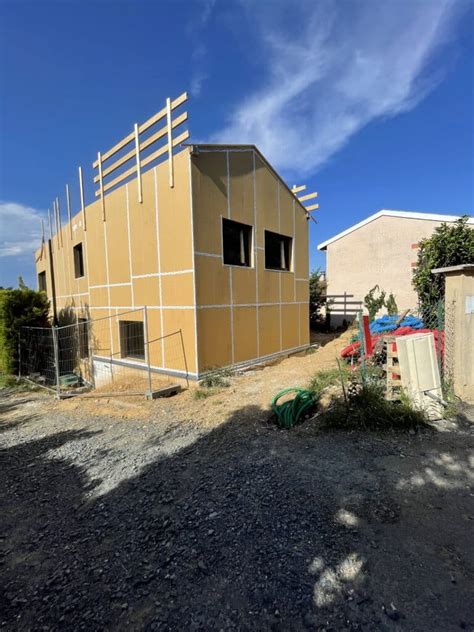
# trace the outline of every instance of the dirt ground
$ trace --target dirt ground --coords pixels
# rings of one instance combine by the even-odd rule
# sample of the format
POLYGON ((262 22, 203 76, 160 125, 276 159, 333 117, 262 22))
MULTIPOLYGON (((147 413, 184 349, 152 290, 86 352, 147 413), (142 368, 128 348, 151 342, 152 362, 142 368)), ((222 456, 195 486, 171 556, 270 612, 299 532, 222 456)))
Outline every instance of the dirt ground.
MULTIPOLYGON (((312 343, 318 346, 315 352, 300 356, 291 356, 274 364, 258 369, 253 369, 233 377, 229 388, 221 389, 204 399, 198 401, 193 395, 193 389, 185 390, 177 397, 149 402, 142 397, 73 398, 59 402, 50 399, 50 412, 79 411, 94 414, 99 408, 101 413, 123 418, 177 415, 187 417, 207 427, 218 425, 233 412, 242 408, 243 404, 259 406, 262 410, 269 409, 272 398, 277 392, 288 386, 306 386, 312 375, 317 371, 336 368, 340 352, 349 342, 352 332, 348 331, 341 334, 312 334, 312 343)), ((144 383, 142 391, 147 387, 144 383)))
POLYGON ((40 393, 0 393, 0 574, 0 625, 9 630, 428 630, 473 630, 474 558, 472 540, 474 521, 474 411, 467 409, 454 422, 444 422, 421 434, 338 432, 320 429, 316 421, 304 423, 290 431, 279 430, 269 421, 268 403, 279 387, 304 385, 317 368, 334 366, 336 351, 346 344, 342 338, 327 343, 314 354, 233 378, 231 387, 204 400, 195 400, 188 392, 164 401, 91 399, 56 402, 40 393))

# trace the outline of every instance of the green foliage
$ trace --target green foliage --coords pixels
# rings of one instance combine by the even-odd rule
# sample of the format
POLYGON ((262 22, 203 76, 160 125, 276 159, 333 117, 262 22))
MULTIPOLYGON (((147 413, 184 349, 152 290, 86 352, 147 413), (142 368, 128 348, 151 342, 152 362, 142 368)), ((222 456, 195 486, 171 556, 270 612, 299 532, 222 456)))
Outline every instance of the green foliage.
POLYGON ((327 292, 327 284, 325 279, 321 277, 321 271, 318 269, 311 272, 309 280, 309 298, 310 320, 310 326, 313 328, 319 324, 321 320, 321 316, 320 312, 321 308, 325 304, 326 300, 325 296, 327 292))
POLYGON ((10 391, 20 392, 31 391, 41 391, 40 387, 36 386, 27 380, 21 379, 13 375, 0 375, 0 390, 7 389, 10 391))
POLYGON ((378 285, 375 285, 368 293, 364 298, 364 305, 368 312, 370 321, 374 320, 377 313, 381 308, 385 306, 385 298, 386 294, 383 290, 381 291, 378 285), (375 293, 379 292, 378 297, 375 293))
POLYGON ((344 366, 340 369, 331 369, 319 371, 313 375, 308 385, 308 390, 314 393, 317 398, 319 398, 324 390, 329 387, 341 384, 341 380, 345 380, 348 375, 348 369, 344 366))
POLYGON ((413 273, 413 286, 417 293, 423 317, 428 318, 433 314, 440 300, 444 298, 445 285, 444 276, 439 274, 433 275, 430 270, 439 268, 470 263, 474 263, 474 230, 467 225, 468 216, 464 216, 455 222, 449 225, 445 223, 435 229, 434 234, 429 238, 422 240, 419 245, 417 265, 413 273))
POLYGON ((345 429, 378 430, 398 429, 402 430, 419 429, 428 425, 425 414, 413 407, 409 401, 405 399, 399 402, 389 401, 384 398, 385 389, 381 383, 373 382, 366 382, 355 388, 349 388, 345 398, 339 396, 334 398, 327 411, 322 414, 321 421, 328 427, 345 429))
POLYGON ((8 374, 16 373, 18 369, 18 346, 21 326, 49 326, 48 320, 49 302, 45 293, 33 290, 27 287, 20 277, 18 289, 0 289, 0 372, 8 374))
POLYGON ((203 388, 228 387, 230 383, 228 378, 232 377, 234 375, 234 371, 229 368, 217 368, 209 371, 206 374, 199 384, 203 388))
POLYGON ((220 392, 222 389, 217 387, 207 387, 205 388, 199 388, 194 390, 192 394, 193 398, 197 400, 205 399, 215 394, 220 392))
POLYGON ((388 315, 397 315, 398 313, 398 307, 394 296, 391 292, 385 302, 385 306, 387 310, 388 315))

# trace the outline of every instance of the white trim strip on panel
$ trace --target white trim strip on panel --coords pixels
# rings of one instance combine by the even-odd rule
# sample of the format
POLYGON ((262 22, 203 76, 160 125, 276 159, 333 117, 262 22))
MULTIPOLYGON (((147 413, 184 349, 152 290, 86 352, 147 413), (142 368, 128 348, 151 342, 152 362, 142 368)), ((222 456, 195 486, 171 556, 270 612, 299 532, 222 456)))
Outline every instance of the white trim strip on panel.
MULTIPOLYGON (((161 256, 160 241, 159 218, 158 186, 157 173, 157 167, 155 166, 153 170, 154 175, 155 203, 156 238, 157 240, 157 264, 158 274, 161 275, 161 256)), ((162 305, 162 284, 160 279, 158 276, 158 295, 159 293, 160 308, 162 305)), ((160 322, 161 336, 164 335, 163 309, 160 312, 160 322)), ((161 363, 163 367, 165 365, 164 358, 164 343, 162 339, 161 344, 161 363)), ((132 278, 144 278, 136 276, 132 278)))
MULTIPOLYGON (((131 281, 133 280, 132 250, 131 245, 130 215, 129 208, 129 188, 128 183, 125 185, 126 197, 126 205, 127 227, 128 246, 129 266, 129 270, 131 281)), ((132 305, 135 305, 134 297, 134 293, 133 282, 131 282, 131 297, 132 305)))

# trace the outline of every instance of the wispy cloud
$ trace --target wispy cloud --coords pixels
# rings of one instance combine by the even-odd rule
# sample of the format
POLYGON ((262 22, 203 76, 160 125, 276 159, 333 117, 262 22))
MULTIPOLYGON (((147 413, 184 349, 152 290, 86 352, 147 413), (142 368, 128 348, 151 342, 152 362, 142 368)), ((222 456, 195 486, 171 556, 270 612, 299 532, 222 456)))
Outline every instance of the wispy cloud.
POLYGON ((192 73, 190 88, 191 95, 196 99, 200 96, 204 82, 208 79, 209 75, 205 68, 207 53, 207 48, 202 42, 202 33, 206 28, 212 16, 217 0, 201 0, 197 4, 198 16, 188 23, 187 28, 188 35, 194 43, 191 55, 192 73))
POLYGON ((33 252, 40 246, 41 240, 41 235, 40 220, 43 216, 39 210, 21 204, 10 202, 0 202, 0 257, 18 257, 27 256, 32 257, 33 252))
POLYGON ((362 3, 326 2, 299 4, 300 12, 292 15, 286 2, 258 3, 249 1, 243 2, 257 28, 257 38, 261 43, 262 66, 267 69, 262 88, 245 97, 232 113, 227 125, 215 134, 212 142, 255 143, 273 163, 289 175, 308 174, 320 168, 362 128, 373 120, 398 114, 414 108, 435 86, 443 74, 430 72, 430 62, 435 51, 449 39, 461 4, 451 0, 436 0, 407 2, 366 0, 362 3))

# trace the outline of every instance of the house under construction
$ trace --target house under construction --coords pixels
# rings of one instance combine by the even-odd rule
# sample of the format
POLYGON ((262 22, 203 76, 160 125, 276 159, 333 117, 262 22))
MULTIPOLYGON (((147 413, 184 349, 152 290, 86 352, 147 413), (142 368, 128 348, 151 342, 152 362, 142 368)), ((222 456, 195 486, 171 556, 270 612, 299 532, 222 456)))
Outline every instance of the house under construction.
POLYGON ((58 199, 54 205, 49 237, 35 255, 39 287, 47 292, 56 319, 67 313, 80 322, 91 321, 94 338, 93 361, 135 367, 148 364, 152 372, 196 379, 211 368, 253 364, 306 349, 309 340, 308 277, 308 216, 316 205, 304 208, 303 203, 317 194, 300 194, 304 186, 290 189, 254 145, 185 144, 189 132, 175 133, 188 116, 177 112, 186 99, 185 93, 173 101, 168 99, 165 107, 105 153, 99 153, 93 165, 96 201, 85 206, 81 169, 79 181, 81 201, 80 211, 72 217, 67 189, 68 222, 62 225, 58 199), (166 335, 180 330, 183 353, 178 354, 168 349, 166 335), (94 323, 108 319, 111 325, 94 330, 94 323))

